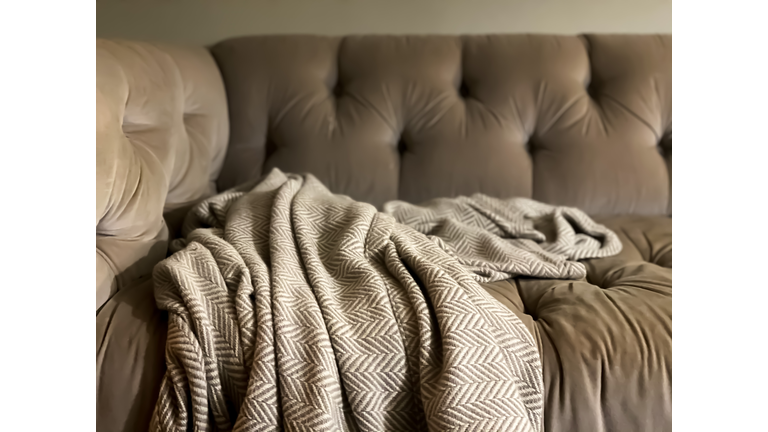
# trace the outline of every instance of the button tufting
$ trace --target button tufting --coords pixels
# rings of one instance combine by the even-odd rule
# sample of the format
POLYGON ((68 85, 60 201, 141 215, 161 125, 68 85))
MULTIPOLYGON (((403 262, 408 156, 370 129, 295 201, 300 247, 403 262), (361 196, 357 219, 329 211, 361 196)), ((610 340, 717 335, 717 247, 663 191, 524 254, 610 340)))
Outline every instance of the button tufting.
POLYGON ((337 80, 333 88, 332 89, 332 93, 336 98, 340 98, 343 94, 343 88, 340 82, 340 81, 337 80))
MULTIPOLYGON (((667 214, 669 192, 668 169, 653 149, 659 137, 647 125, 649 119, 670 118, 671 92, 656 93, 671 86, 671 49, 658 37, 602 35, 574 36, 521 35, 414 36, 410 37, 376 35, 336 38, 287 36, 255 37, 224 41, 212 48, 231 94, 232 136, 238 152, 263 156, 263 142, 248 137, 263 137, 267 130, 279 138, 281 150, 263 162, 286 171, 313 172, 334 191, 378 206, 391 199, 419 202, 440 196, 465 195, 480 192, 494 196, 523 196, 546 202, 577 207, 591 214, 667 214), (387 167, 396 162, 395 142, 401 155, 410 148, 397 173, 387 167), (395 133, 407 129, 406 144, 395 133), (333 98, 354 91, 335 105, 333 98), (644 103, 660 95, 659 103, 644 103), (537 142, 522 145, 532 135, 537 142), (333 133, 326 133, 329 123, 334 125, 333 133)), ((229 157, 219 188, 233 187, 241 177, 230 173, 252 172, 253 166, 241 157, 229 157)))
POLYGON ((407 151, 408 147, 406 141, 401 137, 397 145, 398 151, 401 155, 405 153, 407 151))
POLYGON ((460 86, 459 87, 459 93, 462 98, 466 98, 470 97, 470 92, 466 82, 462 81, 460 86))

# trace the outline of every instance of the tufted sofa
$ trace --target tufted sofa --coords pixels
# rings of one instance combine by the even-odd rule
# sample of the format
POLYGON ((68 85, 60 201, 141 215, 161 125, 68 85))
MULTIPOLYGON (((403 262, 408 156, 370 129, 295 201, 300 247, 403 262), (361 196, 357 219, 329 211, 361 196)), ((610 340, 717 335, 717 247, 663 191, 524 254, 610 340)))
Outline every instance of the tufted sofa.
POLYGON ((98 431, 136 431, 146 429, 164 370, 165 315, 155 308, 150 271, 167 253, 169 240, 177 235, 185 210, 203 198, 258 177, 274 166, 288 172, 311 172, 334 191, 379 206, 391 199, 419 202, 435 197, 482 193, 500 197, 523 196, 549 203, 579 207, 618 233, 625 247, 617 257, 586 261, 588 277, 580 281, 516 278, 483 286, 522 319, 538 342, 544 369, 545 395, 544 427, 548 431, 671 431, 671 164, 672 150, 671 35, 475 35, 471 36, 258 36, 226 40, 207 49, 113 40, 97 40, 97 189, 96 193, 97 423, 98 431))

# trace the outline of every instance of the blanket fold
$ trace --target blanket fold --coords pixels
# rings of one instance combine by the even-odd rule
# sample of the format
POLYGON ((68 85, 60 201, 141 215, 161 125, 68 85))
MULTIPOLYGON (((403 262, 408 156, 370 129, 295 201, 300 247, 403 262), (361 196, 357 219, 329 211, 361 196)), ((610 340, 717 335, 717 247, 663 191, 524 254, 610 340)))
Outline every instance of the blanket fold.
POLYGON ((481 195, 415 206, 399 202, 388 203, 383 214, 371 206, 330 192, 312 175, 298 176, 274 170, 262 180, 210 198, 190 211, 183 230, 185 238, 174 246, 179 250, 154 268, 155 296, 159 308, 169 311, 166 371, 150 428, 154 431, 225 431, 298 430, 302 431, 465 430, 540 431, 542 410, 542 376, 539 355, 533 337, 515 315, 488 295, 476 282, 522 275, 570 278, 584 276, 584 266, 572 260, 609 255, 621 248, 615 235, 576 210, 551 207, 528 200, 495 200, 481 195))

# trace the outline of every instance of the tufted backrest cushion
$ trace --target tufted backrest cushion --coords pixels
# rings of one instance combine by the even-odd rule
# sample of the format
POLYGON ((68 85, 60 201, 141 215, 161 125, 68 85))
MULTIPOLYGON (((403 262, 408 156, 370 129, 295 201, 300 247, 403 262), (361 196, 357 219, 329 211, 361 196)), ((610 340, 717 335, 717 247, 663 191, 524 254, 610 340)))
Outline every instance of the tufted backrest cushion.
POLYGON ((668 214, 671 210, 671 35, 589 35, 583 36, 495 35, 491 36, 359 36, 343 37, 291 36, 254 36, 223 41, 211 48, 226 84, 231 122, 230 144, 218 184, 220 190, 257 177, 273 166, 289 172, 312 172, 334 191, 378 205, 395 198, 417 203, 435 197, 483 193, 499 197, 523 196, 554 204, 576 206, 594 215, 627 214, 668 214))
POLYGON ((136 42, 97 40, 97 80, 96 87, 97 121, 96 256, 97 266, 97 308, 119 289, 132 285, 149 276, 154 265, 165 256, 168 233, 163 213, 217 192, 215 186, 225 154, 229 131, 226 96, 220 74, 209 52, 203 48, 186 48, 136 42))

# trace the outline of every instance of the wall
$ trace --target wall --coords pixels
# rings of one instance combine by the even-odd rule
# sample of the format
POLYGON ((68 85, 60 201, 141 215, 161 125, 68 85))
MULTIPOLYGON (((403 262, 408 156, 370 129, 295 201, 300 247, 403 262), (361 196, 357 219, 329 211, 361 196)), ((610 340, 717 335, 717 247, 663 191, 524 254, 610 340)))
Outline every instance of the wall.
POLYGON ((229 37, 253 34, 308 33, 334 35, 357 33, 423 34, 428 33, 554 33, 569 34, 590 32, 595 33, 672 33, 672 0, 371 0, 98 0, 97 5, 97 37, 163 41, 180 43, 209 44, 229 37))

